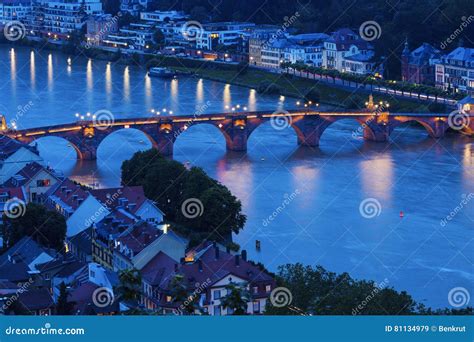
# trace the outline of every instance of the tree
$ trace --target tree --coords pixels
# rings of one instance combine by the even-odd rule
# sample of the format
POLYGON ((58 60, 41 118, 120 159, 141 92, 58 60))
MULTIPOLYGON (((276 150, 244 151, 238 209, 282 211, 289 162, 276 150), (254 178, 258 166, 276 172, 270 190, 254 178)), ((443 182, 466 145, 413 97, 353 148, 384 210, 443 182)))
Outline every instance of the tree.
POLYGON ((238 284, 231 282, 226 287, 227 294, 221 301, 224 308, 231 309, 233 315, 246 315, 248 302, 252 300, 249 292, 247 289, 247 284, 238 284))
POLYGON ((246 223, 246 216, 241 213, 242 207, 240 201, 236 199, 227 188, 221 185, 219 185, 208 189, 200 197, 205 211, 202 217, 200 228, 201 231, 209 231, 216 240, 220 240, 223 238, 230 238, 232 233, 238 233, 246 223))
POLYGON ((146 196, 156 202, 169 221, 182 225, 190 229, 192 233, 205 233, 212 234, 216 240, 228 239, 233 232, 237 233, 243 228, 247 217, 241 212, 242 208, 241 202, 223 185, 208 176, 202 169, 194 167, 188 170, 179 162, 163 158, 155 149, 143 152, 137 152, 130 161, 125 161, 122 165, 122 181, 124 185, 143 185, 146 196), (186 214, 182 207, 187 200, 197 203, 201 202, 202 205, 197 216, 186 214))
POLYGON ((29 203, 24 211, 24 215, 17 217, 8 217, 4 212, 3 219, 4 223, 2 227, 3 237, 5 246, 9 248, 25 236, 29 236, 38 243, 49 248, 53 248, 59 251, 63 249, 67 227, 66 222, 64 217, 55 211, 51 211, 42 205, 29 203))
POLYGON ((159 45, 157 46, 161 46, 164 43, 165 37, 161 30, 159 29, 158 29, 154 32, 153 37, 153 43, 159 45))
POLYGON ((141 291, 142 281, 140 273, 137 269, 130 269, 126 270, 119 271, 119 284, 116 288, 116 292, 119 298, 125 301, 138 301, 141 295, 141 291))
POLYGON ((56 306, 56 313, 59 315, 71 315, 74 307, 74 303, 68 301, 68 292, 66 284, 63 281, 60 285, 59 290, 59 294, 56 306))
POLYGON ((171 279, 169 287, 170 293, 173 303, 180 304, 179 309, 182 313, 190 315, 194 313, 200 309, 198 304, 199 296, 195 294, 190 294, 183 275, 177 274, 171 279))
POLYGON ((275 307, 269 302, 266 309, 266 315, 293 315, 303 312, 316 315, 352 315, 356 314, 367 315, 408 315, 416 313, 417 304, 410 295, 403 291, 398 292, 391 288, 385 287, 389 284, 377 285, 373 281, 357 280, 352 279, 347 273, 337 274, 328 271, 320 266, 312 267, 298 263, 279 266, 278 279, 280 286, 286 287, 292 295, 292 302, 284 307, 275 307))

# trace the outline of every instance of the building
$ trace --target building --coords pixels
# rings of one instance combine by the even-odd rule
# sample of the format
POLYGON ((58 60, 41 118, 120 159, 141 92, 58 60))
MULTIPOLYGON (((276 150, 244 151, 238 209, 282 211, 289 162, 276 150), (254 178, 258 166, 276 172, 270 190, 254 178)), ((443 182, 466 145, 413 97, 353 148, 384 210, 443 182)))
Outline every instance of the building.
POLYGON ((125 28, 120 28, 118 32, 114 33, 110 33, 106 38, 102 40, 102 45, 108 47, 113 48, 133 51, 137 50, 140 51, 144 51, 152 48, 153 40, 153 35, 155 31, 155 28, 153 24, 139 23, 132 23, 125 28))
POLYGON ((262 49, 264 45, 269 44, 271 40, 276 38, 276 34, 280 27, 276 26, 269 25, 267 26, 261 26, 255 27, 250 36, 248 44, 249 46, 249 64, 256 66, 262 66, 262 49))
POLYGON ((247 42, 250 35, 250 29, 254 27, 255 23, 243 22, 222 22, 218 23, 211 23, 203 25, 203 29, 198 32, 195 42, 196 49, 212 51, 218 50, 219 47, 232 47, 243 50, 245 47, 243 42, 247 42))
POLYGON ((10 21, 18 21, 25 22, 29 16, 31 11, 31 0, 0 0, 0 23, 3 25, 10 21))
POLYGON ((3 213, 5 213, 9 210, 14 210, 14 207, 6 207, 9 203, 13 201, 20 205, 27 202, 28 196, 24 187, 20 186, 21 187, 0 187, 0 210, 2 213, 2 217, 0 217, 0 224, 3 220, 3 213))
POLYGON ((202 247, 191 252, 192 256, 182 260, 178 263, 164 253, 159 253, 146 264, 141 270, 142 278, 142 303, 148 310, 161 310, 165 313, 182 314, 186 311, 193 311, 193 308, 185 308, 183 303, 178 303, 173 300, 171 285, 174 278, 178 276, 183 279, 183 284, 194 297, 194 301, 198 308, 194 308, 210 315, 227 315, 232 314, 232 309, 223 307, 222 300, 227 294, 227 285, 232 284, 245 287, 250 292, 251 298, 247 305, 247 314, 258 315, 264 312, 267 300, 275 286, 275 280, 266 272, 248 260, 246 251, 234 255, 211 243, 205 243, 202 247))
POLYGON ((72 255, 78 260, 84 263, 92 262, 92 239, 93 229, 94 228, 90 227, 68 238, 66 242, 67 251, 72 255))
MULTIPOLYGON (((352 61, 362 62, 366 62, 364 56, 372 58, 373 46, 362 38, 352 30, 345 28, 332 33, 331 37, 324 42, 322 66, 328 69, 335 69, 339 71, 344 71, 356 73, 361 73, 362 71, 355 67, 352 61)), ((364 73, 370 73, 371 71, 365 71, 364 73)), ((359 66, 361 63, 357 63, 359 66)), ((364 67, 367 70, 367 66, 364 67)))
POLYGON ((80 30, 84 27, 88 15, 98 15, 103 14, 102 8, 102 4, 100 0, 32 0, 32 12, 29 21, 29 36, 44 37, 54 40, 65 40, 70 39, 72 34, 80 30))
POLYGON ((109 34, 118 32, 118 17, 113 17, 109 14, 103 14, 101 15, 93 15, 89 16, 86 22, 87 31, 85 36, 88 46, 98 46, 102 45, 102 42, 109 34))
POLYGON ((435 66, 435 70, 436 86, 445 90, 455 92, 465 92, 469 94, 474 94, 474 48, 459 47, 448 54, 441 57, 433 62, 435 66))
POLYGON ((402 81, 419 84, 435 85, 435 67, 432 60, 439 59, 441 52, 428 43, 424 43, 416 49, 412 51, 409 50, 408 42, 406 42, 402 55, 402 81))
POLYGON ((130 187, 111 188, 103 189, 93 189, 90 191, 92 195, 111 211, 121 208, 125 209, 126 211, 142 220, 155 225, 162 223, 164 218, 164 213, 156 206, 154 202, 145 197, 143 186, 132 186, 130 187))
POLYGON ((0 135, 0 184, 4 183, 28 164, 34 162, 43 163, 42 159, 39 155, 36 147, 27 145, 4 135, 0 135))
POLYGON ((120 0, 120 11, 123 13, 127 12, 134 16, 138 16, 142 11, 146 10, 151 0, 120 0))
POLYGON ((100 264, 108 269, 113 270, 114 252, 116 241, 117 238, 124 234, 128 234, 137 220, 137 218, 128 214, 122 210, 118 210, 107 216, 99 222, 93 225, 91 232, 92 232, 91 238, 92 244, 92 261, 100 264))
POLYGON ((44 199, 44 194, 54 185, 62 180, 62 177, 53 170, 49 168, 46 168, 37 162, 33 162, 26 165, 17 173, 10 178, 5 184, 5 186, 16 187, 23 187, 26 192, 26 202, 42 202, 44 199))
POLYGON ((115 239, 114 244, 115 247, 114 252, 113 269, 117 271, 134 268, 140 270, 154 257, 160 252, 165 253, 177 262, 183 258, 188 241, 182 238, 166 228, 162 230, 154 226, 148 224, 142 221, 135 224, 133 228, 126 234, 124 234, 115 239))
POLYGON ((285 61, 285 49, 289 46, 288 39, 284 38, 274 40, 269 43, 264 45, 261 50, 261 56, 260 67, 272 69, 279 69, 281 64, 285 61))
POLYGON ((165 23, 179 21, 183 21, 190 17, 183 12, 181 11, 154 11, 152 12, 140 12, 140 19, 143 21, 161 23, 165 23))
POLYGON ((50 188, 46 194, 45 205, 51 209, 55 210, 66 218, 67 228, 67 238, 74 236, 88 228, 95 222, 98 222, 110 213, 108 209, 91 194, 88 189, 68 179, 66 179, 50 188))

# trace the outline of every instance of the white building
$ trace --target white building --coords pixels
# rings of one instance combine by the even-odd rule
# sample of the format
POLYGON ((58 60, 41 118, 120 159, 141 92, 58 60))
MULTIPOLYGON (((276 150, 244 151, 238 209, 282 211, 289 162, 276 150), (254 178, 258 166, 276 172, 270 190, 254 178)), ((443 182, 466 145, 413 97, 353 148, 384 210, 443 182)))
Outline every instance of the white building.
POLYGON ((22 22, 26 21, 31 11, 31 0, 0 0, 0 22, 4 25, 9 21, 15 21, 17 20, 22 22))
POLYGON ((6 182, 5 186, 18 187, 22 187, 25 189, 27 196, 27 202, 42 202, 42 194, 44 194, 54 185, 61 180, 59 175, 52 170, 44 167, 37 162, 33 162, 28 164, 6 182))
POLYGON ((165 22, 165 23, 169 22, 180 21, 186 20, 189 16, 184 13, 185 12, 175 11, 155 11, 153 12, 141 12, 140 15, 140 19, 144 21, 160 23, 165 22))
POLYGON ((106 46, 116 48, 126 49, 133 50, 138 50, 142 51, 151 48, 151 44, 153 43, 154 26, 150 24, 136 23, 131 23, 129 26, 122 28, 116 33, 111 33, 101 42, 106 46))
POLYGON ((47 37, 53 39, 69 39, 71 34, 81 29, 85 24, 88 15, 96 15, 103 14, 102 5, 101 0, 33 0, 32 5, 32 14, 29 21, 30 27, 30 35, 42 37, 47 37))
POLYGON ((373 46, 363 39, 356 33, 349 29, 340 29, 332 34, 330 38, 324 42, 323 58, 322 65, 324 68, 335 69, 342 72, 344 71, 363 74, 362 68, 366 68, 366 65, 361 65, 365 62, 370 63, 373 56, 373 46))
POLYGON ((0 184, 4 183, 28 164, 34 162, 43 163, 43 159, 39 155, 36 148, 27 145, 3 135, 0 138, 0 184))
POLYGON ((456 92, 463 91, 474 95, 474 49, 472 48, 458 47, 457 49, 435 61, 435 74, 436 86, 444 89, 445 90, 450 90, 456 92))

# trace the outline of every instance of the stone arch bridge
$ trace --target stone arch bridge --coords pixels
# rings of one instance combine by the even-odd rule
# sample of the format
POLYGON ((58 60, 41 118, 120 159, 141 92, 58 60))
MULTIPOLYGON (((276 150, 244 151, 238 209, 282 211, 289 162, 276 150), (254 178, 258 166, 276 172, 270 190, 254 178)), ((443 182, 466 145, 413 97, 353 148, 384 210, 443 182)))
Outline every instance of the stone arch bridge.
MULTIPOLYGON (((225 138, 227 149, 234 151, 246 151, 248 138, 258 126, 271 120, 277 130, 291 126, 295 131, 297 136, 298 144, 308 146, 318 146, 321 137, 326 129, 334 122, 345 119, 353 119, 361 124, 360 133, 368 140, 383 142, 388 140, 391 133, 396 127, 406 122, 415 121, 422 125, 430 136, 434 138, 443 138, 448 128, 448 114, 416 113, 399 113, 360 111, 322 112, 296 110, 282 113, 266 112, 231 113, 154 117, 150 118, 116 119, 110 118, 109 122, 79 121, 73 123, 19 130, 4 128, 2 134, 26 143, 31 143, 40 137, 51 136, 60 137, 68 141, 76 150, 79 158, 89 160, 96 159, 98 146, 110 134, 118 130, 134 128, 143 132, 154 146, 165 156, 172 156, 174 142, 178 139, 180 134, 192 125, 203 124, 210 124, 218 128, 225 138)), ((470 114, 469 123, 462 129, 469 134, 474 134, 474 114, 470 114)))

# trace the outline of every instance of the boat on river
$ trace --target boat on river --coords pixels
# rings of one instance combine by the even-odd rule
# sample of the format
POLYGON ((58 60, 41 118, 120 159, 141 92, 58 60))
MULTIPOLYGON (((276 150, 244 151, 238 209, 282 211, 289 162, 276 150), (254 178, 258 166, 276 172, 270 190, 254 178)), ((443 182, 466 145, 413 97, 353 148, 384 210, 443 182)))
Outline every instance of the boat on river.
POLYGON ((174 78, 176 77, 176 73, 173 71, 169 69, 162 67, 154 67, 149 70, 148 75, 151 77, 170 78, 174 78))

